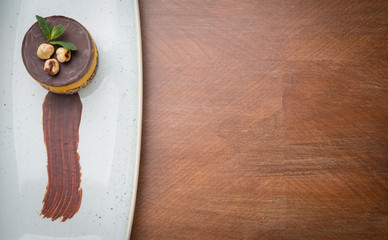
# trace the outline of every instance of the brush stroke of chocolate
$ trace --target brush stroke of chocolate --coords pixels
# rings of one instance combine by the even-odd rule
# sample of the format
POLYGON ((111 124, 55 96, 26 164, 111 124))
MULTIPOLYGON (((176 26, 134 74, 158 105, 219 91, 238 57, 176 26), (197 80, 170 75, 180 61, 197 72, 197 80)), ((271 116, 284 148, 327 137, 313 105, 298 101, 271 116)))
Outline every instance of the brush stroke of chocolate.
POLYGON ((46 218, 51 218, 53 221, 62 217, 62 222, 73 217, 80 208, 82 196, 82 190, 80 186, 81 178, 79 155, 77 150, 79 139, 79 128, 82 110, 82 104, 78 94, 68 95, 60 95, 49 92, 46 97, 43 104, 43 122, 44 140, 46 145, 48 162, 47 166, 48 176, 48 182, 42 208, 41 215, 46 218))

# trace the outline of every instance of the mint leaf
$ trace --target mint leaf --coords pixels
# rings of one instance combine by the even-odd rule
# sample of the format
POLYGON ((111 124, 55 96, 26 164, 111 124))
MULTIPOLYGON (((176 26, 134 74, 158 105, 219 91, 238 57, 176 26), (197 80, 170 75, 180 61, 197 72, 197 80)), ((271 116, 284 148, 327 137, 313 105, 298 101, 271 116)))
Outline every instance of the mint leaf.
POLYGON ((76 51, 77 49, 77 48, 74 44, 66 42, 60 41, 51 41, 50 43, 52 44, 59 45, 69 50, 76 51))
POLYGON ((65 30, 65 27, 62 25, 57 25, 55 26, 54 26, 51 32, 51 35, 50 40, 56 39, 57 38, 63 34, 65 30))
POLYGON ((47 40, 49 41, 51 37, 51 35, 52 27, 49 22, 40 16, 36 15, 36 18, 40 27, 40 28, 44 34, 47 40))

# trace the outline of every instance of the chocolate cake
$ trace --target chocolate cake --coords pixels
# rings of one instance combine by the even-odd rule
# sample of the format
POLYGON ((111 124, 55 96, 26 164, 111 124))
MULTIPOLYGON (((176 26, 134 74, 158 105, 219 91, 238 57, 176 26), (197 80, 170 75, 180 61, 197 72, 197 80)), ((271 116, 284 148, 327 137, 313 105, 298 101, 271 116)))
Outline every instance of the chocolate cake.
MULTIPOLYGON (((37 56, 37 50, 42 43, 47 43, 47 39, 40 28, 37 22, 28 30, 24 37, 22 45, 22 58, 25 66, 30 75, 42 86, 52 92, 60 94, 72 94, 77 92, 88 84, 95 74, 97 67, 98 54, 96 46, 93 39, 87 30, 78 22, 70 18, 62 16, 53 16, 45 18, 52 26, 59 25, 63 25, 65 29, 64 33, 54 41, 59 41, 70 42, 77 47, 77 51, 71 51, 71 60, 67 62, 59 63, 61 69, 54 75, 48 74, 44 69, 45 61, 41 59, 37 56)), ((55 49, 54 54, 50 57, 56 59, 55 51, 62 46, 54 45, 55 49)))

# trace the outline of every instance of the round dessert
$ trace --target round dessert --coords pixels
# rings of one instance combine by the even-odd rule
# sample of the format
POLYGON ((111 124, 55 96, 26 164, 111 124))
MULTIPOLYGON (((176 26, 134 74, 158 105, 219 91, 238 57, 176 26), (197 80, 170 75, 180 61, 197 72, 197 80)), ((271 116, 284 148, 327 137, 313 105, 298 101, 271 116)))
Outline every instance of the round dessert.
POLYGON ((88 84, 95 74, 97 67, 98 52, 94 41, 88 31, 78 22, 70 18, 62 16, 53 16, 45 18, 52 26, 59 25, 63 25, 65 29, 64 33, 54 41, 59 41, 70 42, 77 47, 77 51, 71 51, 71 60, 61 61, 61 56, 56 55, 63 52, 60 45, 53 45, 55 49, 50 59, 51 63, 41 59, 36 53, 41 44, 48 42, 38 23, 33 24, 31 28, 27 32, 24 37, 22 45, 22 58, 25 66, 30 75, 42 86, 52 92, 60 94, 72 94, 77 92, 88 84), (46 71, 46 67, 56 67, 59 63, 60 70, 54 73, 46 71), (57 63, 57 59, 61 62, 57 63))

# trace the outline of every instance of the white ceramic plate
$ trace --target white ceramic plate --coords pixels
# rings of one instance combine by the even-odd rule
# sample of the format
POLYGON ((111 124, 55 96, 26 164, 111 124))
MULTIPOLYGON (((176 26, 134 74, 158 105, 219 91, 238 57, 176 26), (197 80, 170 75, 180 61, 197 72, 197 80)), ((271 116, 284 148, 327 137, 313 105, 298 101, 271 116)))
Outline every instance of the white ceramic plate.
POLYGON ((137 0, 76 0, 72 1, 38 0, 0 0, 0 7, 0 92, 0 234, 0 239, 34 239, 45 240, 51 239, 94 240, 107 239, 112 240, 129 238, 132 223, 135 201, 138 172, 141 128, 142 94, 141 48, 138 6, 137 0), (74 18, 87 28, 94 39, 99 51, 99 63, 97 73, 89 86, 79 92, 83 106, 79 135, 79 148, 81 171, 81 185, 83 192, 81 207, 74 217, 64 222, 58 220, 44 219, 40 214, 48 180, 46 167, 47 161, 46 149, 43 138, 42 117, 42 104, 47 92, 29 76, 22 62, 21 55, 21 45, 24 34, 35 21, 35 15, 43 16, 62 15, 74 18))

